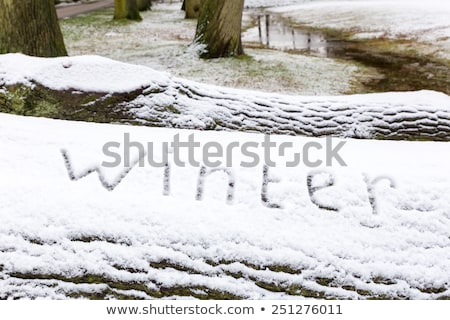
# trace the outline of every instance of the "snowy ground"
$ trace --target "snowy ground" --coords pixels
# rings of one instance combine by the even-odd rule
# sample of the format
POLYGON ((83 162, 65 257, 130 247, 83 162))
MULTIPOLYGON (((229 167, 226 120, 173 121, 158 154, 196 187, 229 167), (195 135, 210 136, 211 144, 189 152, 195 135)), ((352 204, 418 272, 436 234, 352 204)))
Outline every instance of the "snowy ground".
POLYGON ((270 9, 270 11, 288 18, 294 23, 309 27, 328 28, 352 32, 355 39, 386 38, 413 40, 430 46, 424 52, 448 59, 450 59, 450 25, 449 21, 450 11, 450 2, 439 0, 424 1, 420 0, 385 0, 381 1, 375 0, 319 0, 307 1, 302 0, 298 1, 290 1, 293 5, 270 9))
MULTIPOLYGON (((0 203, 0 297, 41 297, 54 298, 112 290, 126 295, 146 297, 164 287, 203 288, 186 294, 199 297, 210 289, 246 298, 285 298, 309 291, 342 298, 362 298, 366 295, 432 299, 450 295, 450 203, 449 199, 450 177, 447 169, 450 150, 449 143, 392 142, 348 140, 342 154, 349 167, 343 169, 335 164, 313 178, 313 186, 326 186, 331 176, 335 182, 334 186, 317 191, 313 198, 321 205, 339 211, 322 210, 312 202, 307 189, 307 174, 316 171, 305 167, 271 169, 269 176, 279 178, 281 182, 268 184, 270 201, 282 205, 281 209, 270 209, 261 202, 262 164, 250 169, 235 166, 231 169, 235 182, 234 201, 226 204, 227 176, 221 172, 206 178, 204 201, 196 200, 199 168, 171 166, 170 196, 163 196, 163 168, 135 167, 111 193, 103 188, 95 173, 76 182, 71 180, 60 150, 65 148, 75 177, 108 159, 101 152, 104 143, 110 141, 123 142, 123 133, 130 133, 133 141, 161 143, 180 133, 183 142, 191 132, 201 142, 215 141, 225 146, 231 142, 262 141, 263 136, 239 133, 213 133, 80 123, 21 117, 2 114, 0 118, 0 192, 2 199, 0 203), (372 180, 379 176, 389 176, 395 183, 395 190, 386 179, 373 185, 378 208, 375 213, 372 208, 364 174, 372 180), (143 285, 138 291, 118 290, 117 283, 133 283, 143 285), (275 266, 288 267, 298 272, 276 271, 275 266), (285 293, 272 292, 269 287, 285 288, 285 293)), ((114 169, 102 168, 100 173, 108 183, 115 183, 124 167, 114 169)), ((273 141, 284 142, 291 141, 299 149, 306 142, 323 140, 277 136, 273 141)), ((236 154, 232 160, 238 161, 243 158, 236 154)))
MULTIPOLYGON (((144 65, 160 71, 168 71, 177 76, 205 83, 264 91, 308 95, 333 95, 373 91, 374 87, 366 85, 381 80, 389 70, 376 70, 356 62, 286 53, 276 50, 255 49, 259 44, 258 31, 255 26, 254 9, 248 10, 244 16, 243 39, 247 46, 254 47, 246 49, 248 56, 240 59, 221 59, 206 61, 198 58, 195 48, 189 47, 194 37, 196 20, 185 20, 179 3, 155 5, 152 12, 143 13, 144 20, 140 23, 120 23, 111 21, 112 9, 62 21, 62 27, 69 53, 73 55, 96 54, 112 58, 116 60, 144 65)), ((365 2, 356 0, 351 2, 337 1, 327 2, 321 1, 295 2, 295 6, 270 8, 266 10, 294 23, 320 28, 334 28, 345 31, 350 31, 358 38, 379 36, 397 39, 417 39, 390 43, 385 40, 379 40, 375 47, 379 51, 417 56, 417 52, 435 57, 445 57, 449 51, 445 49, 446 17, 446 5, 439 6, 433 1, 427 3, 430 14, 418 16, 417 11, 421 8, 419 4, 396 1, 383 6, 371 0, 366 7, 365 2), (326 14, 328 19, 318 19, 318 15, 326 14), (382 29, 386 32, 369 31, 373 28, 382 29), (335 16, 334 8, 340 8, 339 15, 335 16), (430 38, 428 42, 422 41, 426 35, 430 38), (430 15, 437 18, 430 22, 430 15)), ((438 70, 434 69, 424 61, 416 60, 424 68, 423 77, 417 77, 408 70, 416 67, 413 61, 405 67, 407 75, 397 74, 398 81, 392 81, 389 90, 433 89, 434 85, 427 85, 426 75, 435 79, 445 77, 446 61, 442 62, 438 70), (402 84, 402 76, 420 79, 421 83, 405 89, 402 84)), ((281 40, 292 46, 291 28, 287 32, 281 40)), ((327 46, 319 43, 319 56, 327 56, 327 46)), ((265 5, 263 2, 248 3, 253 6, 265 5)), ((297 42, 308 39, 297 34, 297 42)), ((280 5, 280 2, 270 2, 274 5, 280 5)), ((371 52, 376 57, 379 52, 371 52)))
MULTIPOLYGON (((0 114, 0 220, 0 298, 124 297, 175 297, 181 295, 200 298, 215 292, 230 297, 255 298, 330 297, 362 299, 366 297, 431 299, 450 297, 450 208, 449 143, 429 142, 396 142, 346 139, 341 154, 348 167, 343 167, 334 162, 330 167, 308 168, 303 165, 287 169, 284 161, 293 159, 292 150, 300 151, 306 142, 326 143, 324 139, 281 136, 272 137, 275 142, 292 142, 294 147, 282 159, 278 153, 272 154, 277 166, 268 172, 266 201, 281 208, 269 208, 262 202, 263 162, 249 169, 239 166, 240 160, 250 160, 235 150, 228 171, 234 183, 231 190, 227 174, 220 172, 205 177, 203 198, 198 196, 200 168, 192 166, 178 167, 171 163, 169 176, 164 170, 150 165, 108 168, 100 166, 102 162, 112 160, 102 153, 103 144, 113 141, 123 143, 124 133, 130 133, 132 141, 154 142, 155 162, 161 159, 161 142, 172 142, 177 133, 184 142, 191 133, 203 145, 207 142, 217 142, 224 148, 232 142, 262 142, 263 135, 229 132, 210 132, 80 123, 0 114)), ((386 106, 387 113, 378 113, 388 119, 399 103, 410 107, 398 109, 407 112, 416 106, 442 116, 449 105, 449 96, 430 92, 405 93, 329 98, 295 97, 219 88, 181 80, 143 67, 126 65, 97 57, 82 57, 51 59, 28 58, 20 55, 7 55, 0 58, 0 82, 33 84, 40 83, 56 89, 115 91, 149 86, 169 88, 163 95, 153 97, 156 104, 172 99, 179 104, 188 101, 171 90, 173 85, 189 86, 199 92, 207 92, 224 103, 222 109, 200 102, 184 105, 190 113, 177 119, 180 123, 203 121, 202 113, 212 109, 227 120, 226 110, 246 108, 245 103, 279 101, 270 108, 275 112, 295 114, 299 101, 307 107, 328 104, 332 116, 343 104, 386 106)), ((255 106, 252 117, 269 116, 269 108, 255 106)), ((297 119, 300 123, 316 116, 305 114, 297 119)), ((312 161, 324 153, 318 152, 312 155, 312 161)), ((189 155, 182 151, 181 158, 185 160, 189 155)), ((262 148, 256 150, 262 159, 262 148)), ((131 161, 138 159, 134 151, 131 161)))
MULTIPOLYGON (((363 91, 359 79, 364 79, 375 73, 373 70, 342 61, 290 54, 273 50, 247 49, 246 53, 250 56, 239 59, 219 59, 208 61, 198 58, 195 48, 189 48, 195 34, 196 20, 185 20, 179 4, 156 4, 151 12, 142 13, 144 20, 139 23, 124 24, 111 22, 112 11, 104 11, 83 17, 62 21, 62 27, 69 55, 95 54, 126 62, 144 65, 160 71, 168 71, 177 76, 205 83, 265 91, 309 95, 332 95, 363 91)), ((252 22, 246 17, 246 25, 252 22)))

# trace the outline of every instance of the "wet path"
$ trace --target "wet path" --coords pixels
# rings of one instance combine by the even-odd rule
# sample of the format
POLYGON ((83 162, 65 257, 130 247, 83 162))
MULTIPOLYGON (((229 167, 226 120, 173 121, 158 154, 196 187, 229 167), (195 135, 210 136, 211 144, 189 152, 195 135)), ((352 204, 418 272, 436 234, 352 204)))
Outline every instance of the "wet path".
POLYGON ((60 19, 64 18, 73 17, 78 15, 87 13, 101 9, 112 7, 114 6, 114 0, 102 0, 92 3, 88 3, 72 5, 61 6, 57 7, 57 14, 60 19))

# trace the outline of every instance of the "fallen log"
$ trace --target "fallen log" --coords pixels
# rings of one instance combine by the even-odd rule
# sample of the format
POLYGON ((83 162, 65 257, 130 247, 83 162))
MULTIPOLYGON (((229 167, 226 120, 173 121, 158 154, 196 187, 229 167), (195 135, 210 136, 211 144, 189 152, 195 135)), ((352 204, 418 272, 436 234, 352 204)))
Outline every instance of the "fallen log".
MULTIPOLYGON (((313 136, 331 136, 366 139, 450 141, 450 97, 442 93, 430 91, 407 92, 328 97, 312 97, 281 95, 211 86, 173 77, 145 67, 128 65, 97 57, 93 66, 82 57, 53 59, 47 63, 46 70, 38 74, 14 75, 15 70, 0 75, 0 112, 32 116, 41 116, 60 119, 98 122, 121 123, 150 126, 204 130, 221 130, 255 132, 270 134, 313 136), (91 90, 87 85, 94 74, 104 73, 91 90), (41 73, 58 74, 58 82, 48 80, 49 76, 41 73), (106 82, 108 77, 117 78, 117 82, 112 88, 106 82), (116 86, 121 80, 125 88, 116 86), (80 68, 79 72, 69 71, 73 68, 80 68)), ((38 59, 19 55, 5 55, 19 59, 38 59)), ((2 66, 0 58, 0 71, 2 66)))

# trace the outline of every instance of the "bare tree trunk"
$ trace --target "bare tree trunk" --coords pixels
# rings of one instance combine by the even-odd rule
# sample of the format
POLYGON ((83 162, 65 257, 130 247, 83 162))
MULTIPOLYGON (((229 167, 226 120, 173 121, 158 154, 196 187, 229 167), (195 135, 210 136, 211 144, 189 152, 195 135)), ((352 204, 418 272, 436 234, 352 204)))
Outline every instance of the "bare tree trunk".
POLYGON ((29 55, 47 57, 65 56, 67 53, 57 17, 54 0, 22 0, 18 1, 10 0, 0 0, 0 53, 7 53, 20 52, 29 55))
POLYGON ((204 58, 213 58, 233 56, 237 56, 243 54, 243 50, 241 38, 241 30, 242 16, 244 4, 244 0, 204 0, 201 9, 196 33, 195 42, 206 45, 205 52, 200 55, 204 58))
POLYGON ((150 10, 151 6, 151 0, 137 0, 138 9, 139 11, 143 11, 150 10))
POLYGON ((195 19, 199 17, 200 10, 201 8, 202 0, 185 0, 184 6, 185 4, 186 19, 195 19))
POLYGON ((115 6, 114 19, 124 19, 135 20, 139 21, 142 20, 138 9, 138 5, 137 0, 115 0, 115 6))

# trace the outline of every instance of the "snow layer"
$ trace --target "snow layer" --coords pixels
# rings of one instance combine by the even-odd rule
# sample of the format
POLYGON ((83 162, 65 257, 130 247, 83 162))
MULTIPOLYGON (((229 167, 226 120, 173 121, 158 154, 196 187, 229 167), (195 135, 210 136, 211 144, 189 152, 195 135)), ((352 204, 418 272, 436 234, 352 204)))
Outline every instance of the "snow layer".
POLYGON ((125 64, 97 56, 85 56, 53 58, 41 58, 25 56, 20 54, 7 54, 0 56, 0 84, 10 85, 19 83, 29 85, 39 83, 49 88, 56 90, 76 90, 94 92, 127 92, 148 86, 153 83, 159 83, 159 80, 169 77, 163 73, 147 68, 143 68, 136 65, 125 64))
MULTIPOLYGON (((286 168, 281 164, 269 171, 270 178, 279 178, 279 183, 269 183, 268 198, 283 208, 269 208, 261 202, 262 164, 254 168, 243 168, 237 165, 242 155, 233 154, 234 164, 231 169, 235 179, 235 197, 231 204, 226 202, 227 176, 218 172, 206 178, 203 201, 196 200, 199 168, 171 166, 170 195, 163 196, 163 169, 135 166, 112 191, 107 191, 98 180, 95 173, 77 181, 71 181, 60 149, 66 150, 73 173, 78 175, 98 165, 105 181, 113 183, 125 168, 103 168, 101 162, 109 159, 102 154, 103 143, 110 141, 123 142, 123 133, 130 133, 133 141, 161 143, 180 133, 183 142, 190 133, 200 142, 216 141, 225 147, 229 142, 262 141, 263 137, 255 134, 190 131, 81 123, 23 117, 1 114, 0 119, 0 268, 0 297, 33 298, 64 298, 82 292, 93 293, 111 289, 111 283, 142 284, 141 290, 119 291, 132 296, 149 297, 152 291, 177 286, 223 291, 245 298, 287 298, 306 290, 342 298, 364 298, 364 294, 429 299, 450 295, 450 174, 448 168, 450 144, 442 143, 347 140, 341 155, 349 166, 312 169, 304 167, 286 168), (313 172, 311 186, 322 187, 332 177, 334 185, 315 192, 312 203, 307 186, 307 176, 313 172), (73 280, 85 275, 94 275, 104 280, 102 285, 73 280), (394 180, 395 188, 385 179, 373 184, 371 198, 365 181, 372 181, 381 176, 394 180), (284 293, 271 292, 262 282, 292 289, 284 293), (302 273, 295 273, 265 268, 285 265, 302 273), (157 267, 161 261, 177 267, 157 267), (320 209, 316 203, 338 211, 320 209), (376 201, 377 211, 370 204, 373 197, 376 201), (324 173, 313 174, 319 169, 325 169, 324 173)), ((292 142, 298 151, 305 142, 325 143, 323 139, 277 136, 272 139, 278 142, 292 142)), ((183 151, 182 160, 189 156, 183 151)), ((159 146, 154 153, 160 154, 159 146)))

